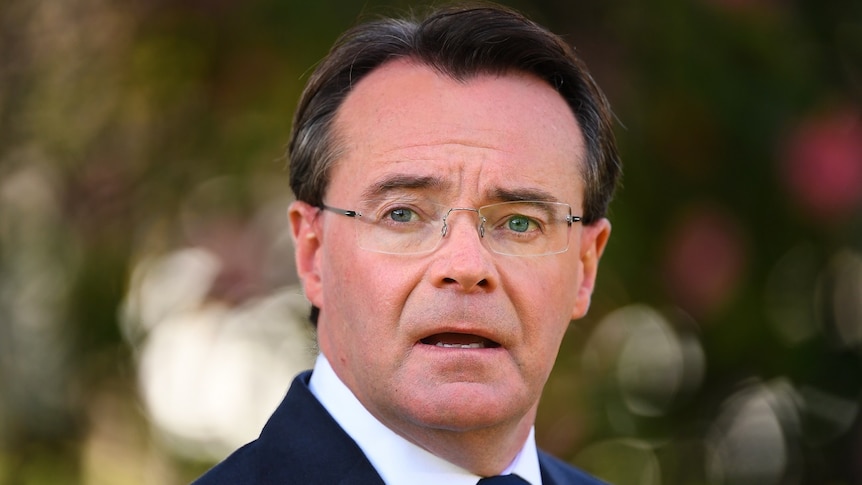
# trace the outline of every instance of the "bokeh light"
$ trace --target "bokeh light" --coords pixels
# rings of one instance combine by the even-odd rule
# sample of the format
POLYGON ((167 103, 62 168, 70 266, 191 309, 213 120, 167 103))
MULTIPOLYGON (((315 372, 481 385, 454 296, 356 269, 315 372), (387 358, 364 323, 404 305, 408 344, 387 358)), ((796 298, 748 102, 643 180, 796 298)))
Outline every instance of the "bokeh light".
POLYGON ((180 221, 187 240, 198 245, 175 249, 164 254, 143 256, 133 269, 127 294, 121 307, 121 327, 136 356, 141 399, 160 439, 175 453, 192 460, 215 461, 255 438, 282 398, 292 378, 311 365, 316 354, 312 330, 307 320, 310 306, 301 293, 292 264, 279 264, 280 259, 293 257, 292 243, 285 224, 287 199, 262 206, 248 224, 239 224, 230 210, 218 211, 218 207, 230 208, 230 179, 205 181, 186 197, 180 221))
POLYGON ((705 357, 696 336, 690 331, 678 332, 662 314, 645 305, 631 305, 614 311, 603 318, 588 340, 584 354, 584 368, 589 375, 602 375, 614 380, 629 413, 639 416, 658 416, 664 414, 686 397, 698 390, 705 371, 705 357))
POLYGON ((862 113, 840 109, 803 120, 787 135, 782 148, 782 160, 785 182, 792 195, 791 199, 807 216, 817 220, 845 220, 858 212, 862 203, 862 113))
POLYGON ((831 322, 830 328, 834 329, 834 335, 843 346, 854 348, 858 350, 862 349, 862 254, 845 248, 832 257, 822 276, 820 288, 818 295, 825 312, 831 322))
POLYGON ((799 441, 801 427, 796 390, 789 384, 781 379, 770 383, 751 383, 726 400, 708 439, 710 452, 708 456, 708 469, 710 476, 710 483, 734 485, 770 485, 799 483, 801 479, 799 441))
POLYGON ((711 207, 694 207, 688 209, 671 231, 666 248, 666 276, 669 290, 682 307, 697 315, 705 315, 718 310, 732 297, 744 273, 747 262, 747 244, 741 224, 729 212, 711 207))
MULTIPOLYGON (((298 370, 311 366, 316 344, 295 272, 286 212, 290 200, 284 151, 294 106, 309 72, 340 32, 362 18, 411 9, 407 0, 113 2, 106 0, 33 1, 7 0, 0 3, 0 484, 177 485, 189 482, 235 446, 253 437, 298 370)), ((601 264, 590 313, 571 327, 542 401, 537 431, 539 445, 618 484, 707 485, 729 484, 854 485, 862 483, 862 71, 862 3, 855 1, 696 0, 665 3, 505 0, 565 36, 584 58, 614 107, 626 178, 609 214, 614 230, 601 264)))

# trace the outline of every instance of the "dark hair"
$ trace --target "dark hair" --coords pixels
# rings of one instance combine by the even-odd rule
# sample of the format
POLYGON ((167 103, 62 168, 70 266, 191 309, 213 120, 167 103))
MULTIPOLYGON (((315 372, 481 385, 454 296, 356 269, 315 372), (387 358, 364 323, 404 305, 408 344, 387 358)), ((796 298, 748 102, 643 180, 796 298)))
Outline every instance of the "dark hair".
POLYGON ((517 12, 504 7, 485 3, 440 8, 421 19, 382 19, 359 25, 344 33, 314 71, 299 101, 288 148, 291 187, 297 199, 320 207, 329 181, 330 169, 341 153, 333 124, 337 111, 356 83, 373 70, 393 59, 408 59, 428 66, 456 80, 466 80, 484 74, 496 75, 516 71, 530 73, 544 80, 564 98, 572 110, 580 126, 586 146, 586 157, 581 168, 585 188, 583 214, 584 223, 589 224, 604 216, 615 189, 621 168, 612 127, 612 115, 609 104, 582 61, 561 38, 517 12))

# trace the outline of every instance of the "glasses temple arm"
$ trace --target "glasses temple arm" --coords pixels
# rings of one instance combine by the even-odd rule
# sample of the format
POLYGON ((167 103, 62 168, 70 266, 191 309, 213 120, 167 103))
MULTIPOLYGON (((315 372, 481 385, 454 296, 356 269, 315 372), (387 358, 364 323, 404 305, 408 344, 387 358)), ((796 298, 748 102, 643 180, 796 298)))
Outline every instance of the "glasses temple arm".
POLYGON ((361 215, 356 211, 352 210, 348 210, 326 205, 327 204, 321 204, 319 209, 325 210, 349 217, 356 217, 361 215))

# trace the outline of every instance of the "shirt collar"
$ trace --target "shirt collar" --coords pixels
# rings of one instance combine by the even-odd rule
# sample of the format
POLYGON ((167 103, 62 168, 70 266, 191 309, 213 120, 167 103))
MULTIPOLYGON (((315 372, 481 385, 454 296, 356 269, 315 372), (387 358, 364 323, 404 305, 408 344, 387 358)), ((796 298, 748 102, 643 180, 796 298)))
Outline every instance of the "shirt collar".
MULTIPOLYGON (((408 441, 385 426, 370 414, 335 373, 325 356, 321 352, 316 361, 309 385, 311 391, 337 422, 358 445, 385 482, 389 484, 409 483, 419 485, 435 485, 442 483, 457 485, 475 485, 480 477, 439 457, 408 441)), ((522 449, 503 474, 515 473, 534 485, 541 485, 541 476, 533 427, 530 433, 522 449)))

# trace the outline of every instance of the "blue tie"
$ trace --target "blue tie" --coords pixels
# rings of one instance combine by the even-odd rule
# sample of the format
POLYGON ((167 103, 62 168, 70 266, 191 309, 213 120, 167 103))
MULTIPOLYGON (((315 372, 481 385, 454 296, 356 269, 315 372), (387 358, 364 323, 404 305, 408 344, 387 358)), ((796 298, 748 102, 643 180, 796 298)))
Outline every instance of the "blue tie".
POLYGON ((519 476, 515 474, 510 474, 508 475, 502 475, 483 478, 478 481, 477 485, 529 485, 529 482, 519 476))

